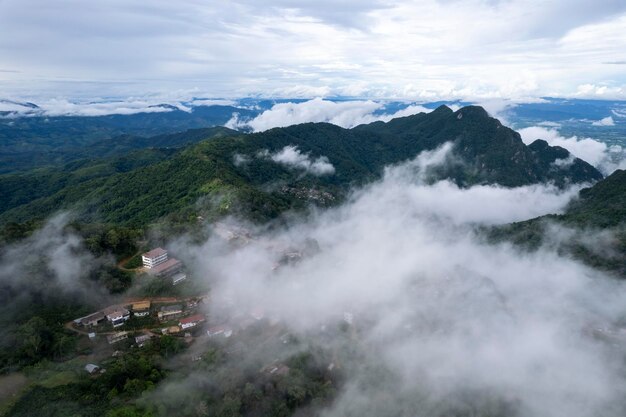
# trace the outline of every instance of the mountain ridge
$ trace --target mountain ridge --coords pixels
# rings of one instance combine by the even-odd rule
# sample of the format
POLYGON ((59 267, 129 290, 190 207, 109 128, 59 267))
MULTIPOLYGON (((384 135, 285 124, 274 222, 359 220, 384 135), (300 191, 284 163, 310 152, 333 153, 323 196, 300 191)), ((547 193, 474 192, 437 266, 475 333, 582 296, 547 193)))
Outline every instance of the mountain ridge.
MULTIPOLYGON (((113 222, 146 224, 179 210, 189 211, 189 218, 205 212, 207 207, 195 207, 198 201, 223 201, 210 211, 224 213, 237 207, 258 220, 274 218, 287 209, 301 209, 310 203, 332 205, 341 200, 351 187, 362 185, 380 177, 385 166, 410 160, 422 151, 431 150, 452 141, 454 155, 463 162, 438 168, 432 180, 448 178, 463 186, 478 184, 496 184, 512 187, 541 182, 552 182, 560 186, 580 182, 595 182, 603 177, 597 170, 582 160, 574 159, 572 166, 554 166, 555 156, 563 156, 567 150, 533 149, 524 144, 518 134, 487 114, 484 109, 474 106, 465 107, 455 112, 443 105, 433 111, 391 120, 386 123, 376 122, 347 129, 327 123, 306 123, 249 134, 225 130, 210 139, 184 148, 165 160, 58 190, 52 195, 34 198, 29 203, 11 208, 0 215, 0 222, 28 220, 33 214, 49 214, 58 209, 74 208, 87 219, 102 219, 113 222), (259 154, 276 154, 287 147, 293 147, 307 158, 326 158, 334 169, 333 175, 313 176, 259 154), (301 197, 306 191, 327 197, 308 199, 301 197), (248 161, 238 165, 234 160, 238 154, 248 161)), ((188 132, 175 137, 178 142, 184 141, 188 132)))
POLYGON ((569 203, 564 213, 559 215, 551 214, 523 221, 482 230, 489 242, 510 242, 529 251, 539 250, 543 246, 552 246, 561 253, 565 253, 593 267, 601 269, 626 279, 626 170, 617 170, 604 179, 580 191, 578 197, 569 203), (554 233, 550 232, 555 225, 567 230, 568 239, 554 241, 549 237, 554 233), (598 244, 602 249, 598 249, 598 244))

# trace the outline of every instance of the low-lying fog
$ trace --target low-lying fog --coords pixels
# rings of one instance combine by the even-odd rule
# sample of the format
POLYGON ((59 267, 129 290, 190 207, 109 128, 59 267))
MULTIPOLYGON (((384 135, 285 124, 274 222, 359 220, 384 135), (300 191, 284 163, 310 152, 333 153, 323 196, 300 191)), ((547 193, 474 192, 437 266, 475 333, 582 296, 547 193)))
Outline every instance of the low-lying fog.
MULTIPOLYGON (((315 213, 302 220, 292 215, 288 226, 261 228, 231 218, 214 229, 248 230, 235 244, 216 232, 201 246, 183 238, 166 245, 186 263, 192 277, 210 280, 209 319, 255 310, 286 326, 304 342, 297 349, 319 344, 331 354, 344 378, 334 403, 322 411, 325 416, 412 416, 477 415, 576 417, 626 415, 624 367, 626 308, 622 284, 547 247, 529 254, 507 244, 489 245, 476 234, 475 226, 502 224, 561 211, 580 187, 561 191, 547 184, 508 189, 495 186, 476 186, 464 190, 445 180, 428 186, 422 181, 430 168, 445 162, 451 147, 446 146, 436 151, 423 153, 410 163, 388 168, 382 180, 355 192, 343 206, 315 213), (342 323, 351 327, 349 340, 327 336, 342 323)), ((73 278, 82 267, 73 256, 76 241, 51 238, 61 228, 54 222, 24 243, 5 253, 0 270, 3 285, 12 285, 20 253, 50 251, 53 272, 73 278)), ((164 402, 169 394, 213 377, 197 370, 184 380, 165 380, 152 395, 164 402)), ((557 239, 569 236, 556 225, 550 229, 557 239)), ((282 352, 259 352, 269 362, 282 352)), ((54 288, 71 284, 53 276, 54 288)), ((191 348, 202 352, 201 340, 191 348)))
MULTIPOLYGON (((356 192, 344 206, 319 213, 302 222, 292 220, 291 226, 271 231, 245 226, 253 236, 246 244, 233 247, 217 234, 201 246, 186 245, 183 240, 171 245, 174 251, 185 254, 196 275, 208 278, 212 286, 211 312, 258 310, 314 341, 322 330, 349 317, 356 334, 355 342, 364 359, 343 365, 348 379, 333 406, 324 412, 328 416, 447 415, 446 410, 460 409, 483 410, 475 415, 565 416, 625 416, 624 345, 619 338, 610 343, 598 340, 596 332, 619 324, 626 314, 622 285, 574 260, 561 256, 548 248, 532 253, 521 252, 509 245, 488 245, 476 236, 472 226, 512 222, 560 211, 579 189, 560 190, 541 185, 509 189, 486 185, 462 189, 446 181, 426 186, 421 179, 430 166, 444 162, 448 146, 437 151, 422 154, 411 163, 387 169, 383 180, 356 192), (369 376, 372 366, 384 368, 386 376, 383 382, 369 376), (300 262, 280 262, 281 255, 301 251, 300 262)), ((242 227, 233 220, 231 227, 242 227)))

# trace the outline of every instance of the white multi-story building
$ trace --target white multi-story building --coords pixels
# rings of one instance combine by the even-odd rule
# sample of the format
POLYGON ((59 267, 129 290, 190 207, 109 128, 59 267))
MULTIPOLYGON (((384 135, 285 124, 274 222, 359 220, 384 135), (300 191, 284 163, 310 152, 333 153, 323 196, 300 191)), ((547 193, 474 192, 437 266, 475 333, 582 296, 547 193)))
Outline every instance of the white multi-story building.
POLYGON ((150 251, 143 254, 142 256, 143 266, 149 269, 153 268, 156 266, 166 262, 168 259, 168 252, 161 248, 155 248, 150 251))
POLYGON ((123 325, 130 317, 130 312, 126 308, 119 306, 113 306, 106 308, 103 312, 106 316, 107 320, 114 326, 112 327, 118 327, 123 325))

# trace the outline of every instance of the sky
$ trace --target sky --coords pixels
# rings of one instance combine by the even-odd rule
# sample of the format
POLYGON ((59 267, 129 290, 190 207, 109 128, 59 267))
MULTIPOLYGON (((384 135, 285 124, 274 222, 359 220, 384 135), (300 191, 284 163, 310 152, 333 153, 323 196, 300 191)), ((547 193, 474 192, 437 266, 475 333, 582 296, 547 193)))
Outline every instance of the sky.
POLYGON ((102 0, 94 3, 77 0, 0 0, 0 92, 11 98, 52 97, 120 97, 152 93, 217 97, 269 96, 274 97, 314 97, 345 96, 365 98, 399 98, 416 100, 505 98, 516 99, 546 96, 626 99, 626 2, 619 0, 550 0, 432 0, 410 1, 384 0, 291 0, 173 1, 102 0))

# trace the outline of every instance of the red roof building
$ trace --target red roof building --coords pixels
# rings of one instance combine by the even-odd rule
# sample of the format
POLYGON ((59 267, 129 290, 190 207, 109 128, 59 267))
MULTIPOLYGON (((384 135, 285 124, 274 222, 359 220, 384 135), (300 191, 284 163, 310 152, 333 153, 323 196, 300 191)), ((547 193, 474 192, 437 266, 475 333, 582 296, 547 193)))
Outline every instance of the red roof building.
POLYGON ((179 326, 183 329, 185 329, 196 326, 198 324, 206 320, 204 315, 200 314, 197 314, 192 316, 184 318, 179 321, 179 326))

